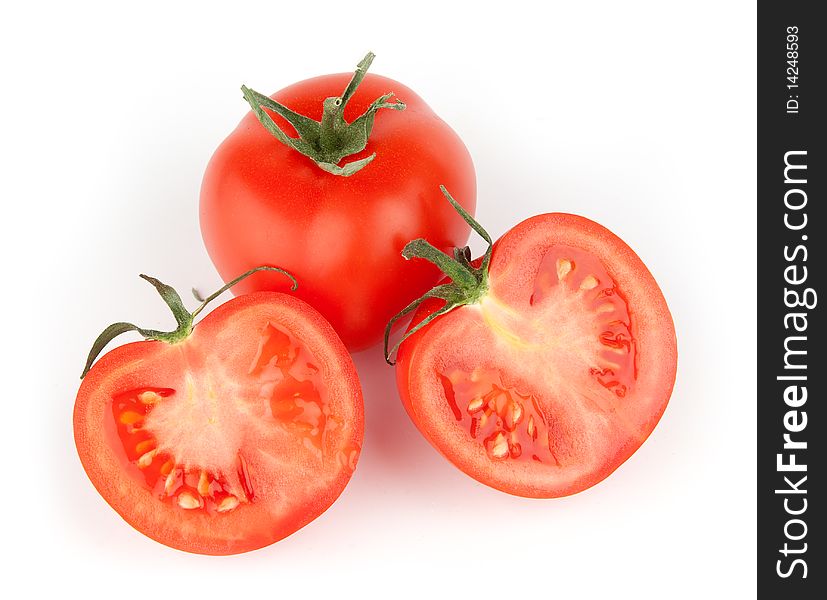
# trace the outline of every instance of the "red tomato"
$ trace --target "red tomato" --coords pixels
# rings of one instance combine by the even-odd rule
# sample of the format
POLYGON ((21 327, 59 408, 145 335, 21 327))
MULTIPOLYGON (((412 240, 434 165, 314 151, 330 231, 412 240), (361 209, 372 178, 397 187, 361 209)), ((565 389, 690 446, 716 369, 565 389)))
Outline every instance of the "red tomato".
MULTIPOLYGON (((424 235, 442 249, 464 244, 470 230, 434 192, 443 183, 462 197, 466 208, 473 213, 476 193, 475 175, 470 155, 457 135, 409 88, 388 78, 368 74, 344 107, 343 118, 350 124, 379 97, 392 91, 407 106, 403 111, 389 110, 378 112, 365 148, 345 160, 362 160, 375 153, 374 160, 347 178, 324 171, 312 160, 275 138, 251 111, 216 151, 206 170, 201 191, 201 227, 206 247, 220 274, 226 279, 259 264, 278 264, 296 275, 301 284, 296 295, 320 310, 351 351, 365 348, 380 340, 384 324, 402 307, 436 283, 441 274, 429 263, 405 263, 399 255, 406 241, 424 235)), ((338 97, 348 84, 351 74, 334 74, 301 81, 273 94, 272 98, 300 114, 320 121, 325 99, 338 97)), ((286 284, 280 276, 261 272, 238 286, 240 294, 256 290, 283 290, 286 284)), ((294 136, 295 130, 287 121, 270 110, 266 111, 280 128, 294 136)))
POLYGON ((355 467, 363 437, 362 395, 354 366, 344 346, 321 315, 301 300, 277 292, 263 292, 234 298, 207 315, 182 342, 142 341, 121 346, 104 355, 91 369, 79 389, 74 412, 75 441, 83 467, 102 497, 134 528, 157 541, 177 549, 204 554, 234 554, 262 547, 288 536, 323 513, 342 492, 355 467))
MULTIPOLYGON (((547 214, 528 219, 507 232, 494 246, 487 275, 477 262, 468 268, 479 280, 477 299, 434 318, 402 343, 398 356, 397 377, 400 394, 409 415, 428 440, 456 466, 482 483, 513 494, 531 497, 558 497, 582 491, 607 477, 643 443, 665 410, 675 379, 677 355, 674 324, 661 291, 642 261, 624 242, 602 226, 577 215, 547 214)), ((418 310, 413 322, 419 324, 441 306, 431 299, 418 310)))

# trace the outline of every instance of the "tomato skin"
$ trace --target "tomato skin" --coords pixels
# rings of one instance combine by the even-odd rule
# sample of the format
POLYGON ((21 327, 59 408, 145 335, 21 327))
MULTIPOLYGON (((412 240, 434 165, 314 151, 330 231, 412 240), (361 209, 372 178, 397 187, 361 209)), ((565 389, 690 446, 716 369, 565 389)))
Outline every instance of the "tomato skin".
MULTIPOLYGON (((203 177, 200 205, 201 228, 207 250, 224 280, 259 264, 274 264, 292 272, 301 283, 295 294, 322 312, 351 351, 367 348, 378 341, 389 318, 432 286, 441 276, 435 266, 419 261, 405 261, 399 254, 408 240, 424 236, 440 249, 464 245, 470 229, 442 199, 438 186, 442 184, 463 200, 463 206, 473 215, 476 195, 475 173, 470 155, 459 137, 410 89, 396 81, 368 73, 347 105, 344 116, 348 123, 364 112, 374 99, 392 90, 407 107, 404 111, 379 111, 365 151, 345 159, 345 163, 377 153, 375 160, 349 178, 326 173, 306 157, 276 140, 250 111, 214 154, 203 177)), ((341 94, 352 74, 336 74, 300 81, 271 96, 297 113, 321 120, 323 99, 341 94)), ((235 293, 286 289, 283 279, 268 273, 258 273, 238 285, 235 293)), ((283 130, 293 135, 293 128, 279 116, 272 115, 283 130)))
MULTIPOLYGON (((641 260, 623 241, 603 227, 582 217, 566 214, 546 214, 530 218, 511 229, 494 244, 490 270, 488 299, 481 305, 466 305, 439 317, 403 342, 399 349, 396 374, 401 400, 413 422, 428 440, 447 459, 470 476, 495 489, 524 497, 547 498, 571 495, 591 487, 612 473, 639 448, 660 420, 670 397, 676 376, 677 348, 673 321, 660 288, 641 260), (520 372, 517 362, 528 364, 522 371, 535 374, 524 378, 521 385, 547 386, 541 374, 550 372, 547 353, 544 362, 534 357, 531 351, 514 351, 512 342, 492 331, 484 303, 492 300, 506 312, 531 317, 528 281, 535 277, 534 271, 544 254, 561 245, 576 248, 601 260, 629 308, 630 332, 636 352, 633 371, 634 385, 629 396, 608 400, 605 414, 600 415, 609 425, 593 428, 584 417, 582 429, 578 423, 584 406, 571 409, 565 404, 554 406, 564 414, 549 411, 550 421, 561 418, 556 433, 589 439, 596 455, 578 465, 577 447, 564 464, 548 465, 491 460, 477 440, 470 438, 445 407, 447 393, 431 381, 450 364, 461 364, 466 368, 485 366, 507 373, 520 372)), ((415 313, 411 327, 441 307, 439 301, 429 300, 415 313)), ((580 381, 572 372, 563 370, 564 378, 580 381)))
MULTIPOLYGON (((261 548, 290 535, 323 513, 338 498, 352 475, 363 439, 364 419, 361 389, 350 355, 327 322, 311 306, 289 295, 273 292, 261 292, 235 298, 212 311, 196 327, 188 339, 175 345, 157 341, 134 342, 116 348, 101 357, 82 381, 74 408, 74 438, 80 461, 97 491, 132 527, 151 538, 170 547, 194 553, 218 555, 234 554, 261 548), (328 400, 341 413, 342 427, 329 436, 337 446, 350 452, 349 463, 315 469, 307 467, 293 479, 269 481, 275 475, 259 468, 250 476, 258 488, 256 496, 229 513, 217 515, 199 511, 186 511, 163 499, 140 482, 141 469, 124 458, 124 451, 111 422, 112 400, 124 390, 152 387, 185 387, 186 373, 221 381, 230 373, 243 380, 260 331, 249 326, 272 322, 292 327, 312 356, 318 359, 326 378, 328 400)), ((242 446, 251 465, 257 467, 256 454, 260 448, 242 446)), ((219 395, 218 401, 229 402, 229 397, 219 395)), ((230 390, 239 382, 227 381, 230 390)), ((283 455, 287 463, 295 457, 283 455)), ((203 433, 194 430, 195 439, 203 433)))

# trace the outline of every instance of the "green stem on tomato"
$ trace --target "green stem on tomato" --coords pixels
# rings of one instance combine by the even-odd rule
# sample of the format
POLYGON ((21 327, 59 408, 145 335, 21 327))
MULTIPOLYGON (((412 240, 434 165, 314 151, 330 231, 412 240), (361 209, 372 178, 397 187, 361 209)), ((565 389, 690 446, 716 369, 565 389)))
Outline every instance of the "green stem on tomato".
POLYGON ((294 276, 285 270, 276 267, 266 266, 260 266, 246 272, 225 285, 202 301, 200 305, 191 313, 185 307, 178 292, 170 286, 161 282, 155 278, 143 274, 139 276, 154 286, 174 315, 177 325, 177 329, 167 332, 141 328, 129 322, 118 322, 107 327, 96 339, 89 353, 85 366, 81 375, 81 380, 85 377, 97 357, 106 345, 116 337, 130 331, 136 331, 147 340, 155 340, 173 344, 184 340, 192 333, 195 318, 208 304, 222 293, 249 276, 259 271, 273 271, 281 273, 291 279, 293 285, 290 290, 296 290, 297 282, 294 276))
POLYGON ((375 158, 376 152, 366 158, 339 165, 342 160, 365 149, 374 123, 375 113, 381 109, 405 110, 405 104, 399 101, 389 101, 395 95, 391 92, 376 99, 363 114, 350 123, 345 122, 343 115, 346 105, 364 78, 375 56, 371 51, 359 63, 353 76, 341 96, 326 98, 323 102, 323 115, 320 122, 295 112, 276 101, 245 86, 241 88, 245 98, 261 123, 277 140, 311 159, 322 169, 335 175, 348 176, 362 169, 375 158), (293 126, 299 137, 293 138, 284 133, 264 108, 271 110, 285 119, 293 126))
POLYGON ((391 365, 395 364, 390 357, 406 339, 438 317, 460 306, 477 303, 488 292, 488 272, 492 251, 493 242, 486 230, 458 203, 454 200, 445 187, 441 185, 440 189, 447 200, 467 223, 489 244, 478 269, 473 266, 470 259, 470 251, 468 247, 456 248, 452 256, 441 251, 425 240, 420 238, 407 243, 401 254, 405 259, 422 258, 435 264, 452 282, 436 286, 412 302, 390 320, 385 328, 384 339, 384 354, 386 362, 391 365), (389 349, 389 337, 395 323, 416 309, 426 300, 432 298, 444 300, 444 304, 405 333, 399 341, 389 349))

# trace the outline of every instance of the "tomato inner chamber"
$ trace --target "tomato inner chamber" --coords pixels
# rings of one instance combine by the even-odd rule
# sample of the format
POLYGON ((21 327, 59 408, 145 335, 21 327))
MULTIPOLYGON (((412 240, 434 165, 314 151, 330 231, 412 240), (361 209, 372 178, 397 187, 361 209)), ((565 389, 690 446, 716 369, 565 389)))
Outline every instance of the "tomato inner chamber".
POLYGON ((455 417, 468 431, 471 437, 483 444, 489 457, 494 460, 522 460, 556 464, 558 462, 551 449, 548 423, 534 396, 530 394, 522 393, 506 385, 495 370, 478 368, 470 373, 457 369, 440 376, 446 399, 455 417))
POLYGON ((574 352, 592 357, 591 364, 585 365, 595 381, 619 398, 624 398, 633 386, 637 375, 636 368, 637 349, 631 332, 632 318, 627 302, 612 276, 597 258, 579 249, 560 245, 550 248, 541 261, 530 300, 531 310, 540 315, 539 322, 548 328, 552 338, 560 331, 555 351, 563 355, 574 352), (588 347, 582 349, 584 342, 588 347))
POLYGON ((271 453, 300 452, 321 463, 326 430, 340 423, 330 412, 320 371, 309 351, 285 331, 268 322, 261 332, 258 347, 246 373, 239 381, 214 383, 219 379, 215 373, 185 373, 182 384, 176 388, 146 386, 123 391, 112 398, 112 416, 125 460, 132 465, 131 473, 145 484, 160 501, 169 502, 186 511, 202 510, 211 513, 227 513, 256 500, 255 478, 250 459, 245 453, 271 453))

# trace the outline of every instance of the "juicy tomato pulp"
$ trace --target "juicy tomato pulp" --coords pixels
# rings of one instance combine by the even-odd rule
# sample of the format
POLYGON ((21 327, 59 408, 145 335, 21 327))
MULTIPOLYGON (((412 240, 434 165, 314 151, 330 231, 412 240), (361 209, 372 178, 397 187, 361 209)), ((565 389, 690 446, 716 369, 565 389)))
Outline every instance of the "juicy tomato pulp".
POLYGON ((106 354, 85 377, 75 405, 74 428, 77 448, 85 470, 102 496, 132 527, 165 544, 182 550, 208 554, 231 554, 259 548, 289 535, 324 512, 341 493, 355 468, 363 437, 362 397, 354 366, 342 343, 319 314, 300 300, 273 291, 233 298, 203 319, 186 341, 172 345, 156 341, 129 343, 106 354))
MULTIPOLYGON (((324 172, 310 159, 276 140, 250 112, 216 151, 205 172, 200 199, 201 230, 211 258, 225 281, 260 264, 276 264, 294 274, 301 283, 295 294, 319 310, 332 325, 350 350, 365 349, 380 340, 386 323, 408 303, 434 285, 440 276, 436 268, 425 261, 405 261, 400 254, 407 241, 423 236, 441 249, 464 245, 470 230, 438 192, 442 183, 463 201, 464 208, 474 214, 476 192, 475 174, 470 155, 456 133, 413 91, 396 81, 368 73, 347 105, 344 116, 349 123, 365 111, 376 98, 391 91, 407 106, 404 111, 385 110, 377 113, 366 149, 342 162, 364 158, 375 152, 375 160, 348 178, 324 172)), ((314 78, 291 85, 271 96, 292 110, 317 120, 321 119, 323 99, 340 95, 353 75, 339 74, 314 78)), ((256 273, 233 288, 238 294, 261 290, 286 291, 288 284, 277 274, 256 273)), ((278 115, 270 114, 288 135, 295 135, 291 126, 278 115)))
MULTIPOLYGON (((467 305, 443 315, 404 342, 399 351, 397 375, 401 397, 414 422, 436 448, 462 470, 487 485, 515 494, 532 497, 555 497, 576 493, 604 479, 634 452, 650 434, 665 409, 675 380, 677 354, 674 326, 663 295, 648 270, 631 249, 605 228, 584 218, 565 214, 547 214, 528 219, 505 234, 494 246, 489 275, 489 291, 479 304, 467 305)), ((434 303, 420 310, 413 320, 417 323, 439 305, 434 303)))

